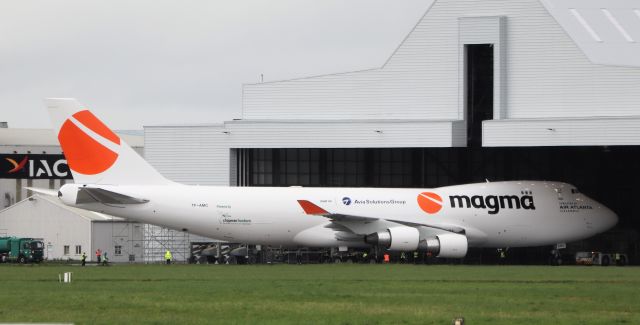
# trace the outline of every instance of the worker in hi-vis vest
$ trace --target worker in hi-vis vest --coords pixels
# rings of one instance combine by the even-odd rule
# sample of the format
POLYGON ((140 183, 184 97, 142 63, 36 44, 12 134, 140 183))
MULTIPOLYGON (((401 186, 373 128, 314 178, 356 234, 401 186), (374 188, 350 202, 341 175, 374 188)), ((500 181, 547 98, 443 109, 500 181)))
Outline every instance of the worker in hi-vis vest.
POLYGON ((171 252, 168 250, 166 250, 165 255, 166 264, 171 264, 172 256, 171 252))

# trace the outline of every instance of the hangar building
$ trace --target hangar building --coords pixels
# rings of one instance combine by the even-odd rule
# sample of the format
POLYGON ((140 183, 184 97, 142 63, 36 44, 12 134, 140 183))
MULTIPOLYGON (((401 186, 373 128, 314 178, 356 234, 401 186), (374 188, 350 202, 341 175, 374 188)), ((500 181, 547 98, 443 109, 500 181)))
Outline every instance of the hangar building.
MULTIPOLYGON (((637 164, 640 153, 640 11, 636 2, 621 0, 436 0, 382 66, 367 70, 243 85, 242 119, 207 125, 165 125, 145 127, 145 157, 167 177, 188 184, 246 186, 317 186, 434 187, 463 183, 521 179, 554 180, 571 183, 617 212, 622 219, 615 231, 581 244, 581 249, 622 250, 638 261, 637 231, 640 226, 636 201, 640 194, 640 169, 637 164)), ((517 254, 521 261, 536 260, 548 253, 548 248, 519 250, 517 254)))
POLYGON ((65 206, 55 198, 36 194, 0 212, 0 228, 12 236, 22 237, 41 238, 45 246, 44 257, 48 260, 80 260, 82 253, 86 253, 88 261, 95 261, 94 250, 99 249, 108 253, 109 262, 130 262, 143 261, 144 243, 144 225, 119 218, 89 211, 65 206))

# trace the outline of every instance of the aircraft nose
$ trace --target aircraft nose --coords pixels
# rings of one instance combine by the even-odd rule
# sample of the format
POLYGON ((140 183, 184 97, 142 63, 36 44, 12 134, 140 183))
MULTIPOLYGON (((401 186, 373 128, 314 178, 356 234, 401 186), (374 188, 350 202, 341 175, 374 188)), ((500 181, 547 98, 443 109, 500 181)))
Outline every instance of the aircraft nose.
POLYGON ((606 213, 604 214, 603 221, 605 230, 612 228, 618 223, 619 219, 619 218, 616 213, 611 210, 610 209, 605 207, 606 213))
POLYGON ((601 205, 598 208, 599 211, 593 216, 596 217, 592 221, 593 224, 598 231, 599 232, 603 232, 612 228, 617 224, 619 219, 616 213, 611 210, 605 206, 601 205))

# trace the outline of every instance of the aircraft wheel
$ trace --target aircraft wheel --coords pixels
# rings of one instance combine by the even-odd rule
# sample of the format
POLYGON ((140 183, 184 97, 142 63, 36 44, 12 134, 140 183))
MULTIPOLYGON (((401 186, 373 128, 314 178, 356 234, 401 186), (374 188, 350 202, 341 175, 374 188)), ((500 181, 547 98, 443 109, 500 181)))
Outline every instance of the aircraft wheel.
POLYGON ((626 257, 624 256, 620 256, 620 260, 619 261, 618 266, 625 266, 627 264, 626 257))

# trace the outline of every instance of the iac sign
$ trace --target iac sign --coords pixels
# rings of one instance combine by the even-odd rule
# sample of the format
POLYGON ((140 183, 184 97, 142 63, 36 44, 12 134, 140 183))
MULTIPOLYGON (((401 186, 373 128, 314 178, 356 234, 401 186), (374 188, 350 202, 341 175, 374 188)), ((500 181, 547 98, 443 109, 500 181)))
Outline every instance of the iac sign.
POLYGON ((47 160, 41 159, 43 160, 30 160, 29 163, 29 174, 28 174, 30 178, 40 178, 43 174, 49 178, 53 178, 54 176, 57 178, 63 178, 68 176, 68 169, 66 160, 62 159, 56 161, 50 166, 47 160))
POLYGON ((63 155, 29 154, 27 155, 13 154, 3 155, 4 157, 0 158, 0 178, 23 179, 69 179, 71 176, 67 162, 63 155))

